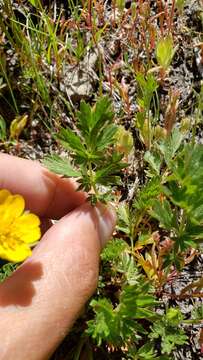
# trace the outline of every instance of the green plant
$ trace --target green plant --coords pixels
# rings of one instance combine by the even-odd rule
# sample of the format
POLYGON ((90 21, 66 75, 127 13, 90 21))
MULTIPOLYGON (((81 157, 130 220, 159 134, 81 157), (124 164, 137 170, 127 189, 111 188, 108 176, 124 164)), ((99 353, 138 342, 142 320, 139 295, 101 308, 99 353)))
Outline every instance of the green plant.
POLYGON ((158 86, 157 82, 153 75, 148 73, 146 77, 141 73, 136 74, 136 78, 138 85, 138 99, 139 111, 136 116, 136 125, 139 130, 141 138, 145 144, 146 148, 150 148, 153 137, 153 130, 152 126, 157 122, 158 116, 158 110, 156 104, 156 93, 158 86), (152 101, 155 109, 155 116, 152 115, 151 109, 152 101))
POLYGON ((156 339, 160 337, 161 339, 161 349, 162 354, 171 354, 171 352, 175 349, 176 345, 182 345, 187 343, 187 337, 184 332, 184 330, 179 327, 180 324, 183 319, 180 309, 176 308, 171 308, 167 309, 166 313, 162 318, 162 319, 155 321, 155 323, 151 327, 152 333, 148 336, 152 339, 156 339))
POLYGON ((141 323, 139 323, 138 319, 146 318, 151 322, 159 316, 151 310, 154 306, 156 302, 153 296, 149 294, 149 284, 145 283, 141 285, 141 281, 135 285, 125 285, 120 294, 118 303, 114 308, 111 302, 107 299, 92 300, 90 304, 93 308, 96 315, 94 320, 89 320, 87 333, 93 337, 97 341, 98 345, 101 345, 102 341, 106 341, 111 346, 124 346, 133 342, 137 342, 140 338, 140 334, 145 334, 146 332, 141 323))
POLYGON ((169 68, 173 59, 174 55, 176 51, 176 47, 175 49, 173 42, 173 39, 171 35, 167 35, 167 36, 162 38, 158 40, 156 48, 156 55, 157 61, 160 67, 160 73, 161 81, 165 78, 166 72, 169 68))
POLYGON ((173 40, 171 36, 167 36, 167 37, 161 39, 157 42, 156 53, 157 60, 160 66, 165 70, 167 70, 170 65, 174 55, 175 51, 173 45, 173 40))
POLYGON ((113 145, 118 126, 112 123, 113 117, 111 102, 108 97, 101 97, 93 107, 83 101, 80 103, 80 111, 77 112, 77 132, 67 128, 63 128, 54 136, 61 144, 66 149, 70 151, 70 155, 73 161, 73 166, 65 159, 55 155, 47 157, 43 163, 51 170, 57 173, 69 177, 78 177, 79 188, 89 193, 89 198, 93 204, 99 200, 104 202, 109 194, 108 188, 102 192, 100 191, 101 185, 105 187, 111 185, 113 186, 121 184, 120 175, 120 170, 127 166, 122 161, 123 154, 116 152, 113 145))
POLYGON ((6 134, 7 136, 6 131, 6 123, 3 117, 3 116, 0 115, 0 141, 4 142, 6 139, 6 134))
MULTIPOLYGON (((203 239, 202 184, 202 145, 195 145, 202 127, 203 86, 199 83, 201 72, 201 11, 187 22, 189 10, 182 16, 185 0, 155 1, 152 7, 147 0, 133 1, 127 4, 122 0, 113 0, 111 8, 105 0, 94 1, 67 0, 61 8, 62 1, 46 2, 40 0, 18 1, 5 0, 1 2, 0 21, 0 44, 1 48, 0 73, 1 108, 0 127, 1 147, 23 156, 26 144, 30 152, 32 144, 37 157, 50 146, 58 149, 44 160, 44 164, 51 170, 65 177, 74 177, 79 183, 79 188, 88 192, 90 203, 112 200, 117 208, 117 225, 112 239, 102 252, 98 288, 67 339, 59 350, 59 357, 75 360, 87 359, 158 360, 172 360, 179 345, 183 348, 187 340, 183 328, 189 333, 192 323, 200 327, 203 309, 196 299, 202 296, 202 278, 186 283, 180 291, 170 292, 174 279, 178 281, 183 267, 195 258, 203 239), (86 101, 79 104, 80 96, 69 96, 67 74, 72 69, 78 73, 86 71, 86 64, 90 75, 95 72, 94 94, 86 95, 86 101), (191 315, 184 319, 181 308, 171 307, 186 299, 195 305, 191 315), (195 44, 199 49, 197 67, 191 63, 190 43, 193 32, 195 36, 195 44), (177 43, 182 43, 177 55, 181 73, 187 68, 186 80, 181 75, 177 80, 178 69, 173 70, 173 60, 177 43), (98 57, 93 69, 90 65, 93 51, 98 57), (198 71, 192 79, 192 73, 198 66, 198 71), (124 169, 124 162, 129 162, 129 166, 124 169), (103 90, 109 95, 102 98, 103 90), (46 132, 41 129, 42 124, 46 126, 46 132), (54 133, 53 147, 50 137, 54 133), (194 86, 193 97, 190 89, 194 86), (187 29, 186 23, 193 25, 187 29), (178 93, 187 84, 183 92, 178 93), (23 141, 18 142, 19 135, 23 141)), ((6 263, 0 271, 0 280, 4 280, 16 267, 6 263)))
POLYGON ((8 263, 4 264, 4 265, 0 267, 0 283, 2 282, 14 272, 18 265, 19 264, 11 263, 8 263))
POLYGON ((185 4, 185 0, 176 0, 175 5, 178 10, 180 14, 182 14, 184 9, 185 4))
POLYGON ((161 198, 150 198, 151 206, 148 211, 151 216, 158 220, 160 227, 166 229, 169 233, 171 238, 174 242, 173 252, 171 252, 169 256, 179 268, 181 264, 178 259, 178 254, 184 251, 191 246, 196 247, 199 241, 203 240, 203 225, 202 206, 203 202, 202 193, 202 183, 201 179, 203 175, 203 149, 201 145, 183 145, 182 143, 184 136, 179 130, 174 129, 171 135, 164 141, 158 143, 154 152, 146 152, 145 159, 149 164, 152 172, 160 176, 160 185, 159 183, 161 198))

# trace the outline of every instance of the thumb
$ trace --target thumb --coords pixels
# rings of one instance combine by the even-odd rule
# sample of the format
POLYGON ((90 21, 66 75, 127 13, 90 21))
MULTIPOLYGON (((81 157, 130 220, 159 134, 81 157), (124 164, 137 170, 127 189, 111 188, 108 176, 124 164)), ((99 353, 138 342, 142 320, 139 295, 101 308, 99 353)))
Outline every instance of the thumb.
POLYGON ((25 262, 17 271, 0 286, 0 316, 2 325, 4 329, 1 339, 2 346, 0 352, 0 359, 10 360, 14 358, 18 360, 38 360, 48 358, 52 353, 71 327, 85 303, 95 290, 98 276, 99 254, 102 247, 111 235, 115 224, 115 213, 104 205, 91 206, 87 202, 64 217, 48 231, 34 251, 32 257, 25 262))

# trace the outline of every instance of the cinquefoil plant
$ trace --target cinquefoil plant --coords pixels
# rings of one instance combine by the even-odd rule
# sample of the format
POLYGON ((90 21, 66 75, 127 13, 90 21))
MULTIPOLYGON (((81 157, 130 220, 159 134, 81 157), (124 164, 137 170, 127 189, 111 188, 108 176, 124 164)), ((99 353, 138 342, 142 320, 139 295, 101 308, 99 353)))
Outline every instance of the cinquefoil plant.
POLYGON ((51 155, 44 160, 44 165, 56 173, 68 177, 76 177, 80 185, 78 190, 83 190, 89 193, 89 198, 94 205, 98 200, 105 202, 109 194, 108 190, 105 186, 114 185, 119 185, 121 182, 119 174, 121 169, 127 166, 122 161, 123 154, 116 152, 113 145, 115 141, 115 135, 117 131, 117 127, 113 122, 113 113, 111 103, 108 97, 104 96, 98 100, 93 107, 83 101, 80 103, 80 111, 77 112, 76 132, 68 128, 62 128, 59 133, 54 136, 61 144, 64 148, 70 151, 70 156, 72 160, 72 165, 68 160, 57 155, 51 155), (105 187, 105 190, 101 192, 101 185, 105 187))

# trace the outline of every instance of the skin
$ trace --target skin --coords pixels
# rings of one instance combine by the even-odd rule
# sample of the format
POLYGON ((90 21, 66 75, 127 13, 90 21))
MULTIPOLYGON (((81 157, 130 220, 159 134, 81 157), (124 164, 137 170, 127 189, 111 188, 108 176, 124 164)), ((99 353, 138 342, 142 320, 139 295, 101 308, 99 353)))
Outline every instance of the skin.
POLYGON ((86 202, 86 195, 81 192, 75 192, 76 184, 71 180, 63 179, 47 171, 39 163, 2 154, 0 154, 0 188, 5 188, 14 193, 22 194, 25 199, 27 209, 41 217, 46 230, 40 242, 34 250, 33 255, 22 264, 9 279, 0 285, 0 303, 1 335, 0 360, 41 360, 48 359, 70 329, 87 301, 94 291, 97 284, 100 251, 112 234, 116 219, 114 211, 109 207, 102 205, 92 206, 86 202), (54 225, 49 227, 49 219, 56 219, 60 220, 54 225))

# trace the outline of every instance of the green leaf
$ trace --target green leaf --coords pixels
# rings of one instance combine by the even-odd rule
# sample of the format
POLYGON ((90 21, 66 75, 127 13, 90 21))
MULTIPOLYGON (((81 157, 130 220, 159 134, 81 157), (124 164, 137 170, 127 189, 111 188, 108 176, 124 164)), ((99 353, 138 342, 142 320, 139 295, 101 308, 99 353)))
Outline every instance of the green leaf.
POLYGON ((156 51, 156 57, 159 65, 165 69, 166 70, 167 70, 171 63, 174 55, 175 54, 175 50, 173 46, 173 41, 172 36, 169 35, 164 38, 160 39, 157 44, 156 51))
POLYGON ((113 331, 115 320, 115 316, 113 310, 112 304, 105 298, 101 299, 97 300, 99 301, 93 300, 91 301, 90 305, 94 310, 96 314, 96 318, 93 320, 88 321, 88 326, 87 333, 92 336, 92 338, 96 340, 97 341, 97 345, 100 346, 103 340, 107 340, 110 338, 113 331))
POLYGON ((4 281, 7 278, 12 275, 12 273, 16 270, 19 265, 20 264, 12 263, 7 263, 3 265, 0 269, 0 283, 4 281))
POLYGON ((156 355, 153 344, 152 344, 149 342, 147 342, 147 343, 143 345, 143 346, 139 348, 136 355, 138 355, 138 359, 141 360, 146 360, 159 359, 156 356, 156 355))
POLYGON ((169 307, 171 308, 167 309, 165 318, 166 320, 170 325, 170 326, 175 327, 180 324, 180 323, 183 319, 183 316, 179 308, 175 308, 169 307))
POLYGON ((125 234, 129 235, 131 230, 130 227, 131 227, 130 222, 130 214, 129 207, 128 205, 124 203, 120 203, 118 209, 118 219, 117 230, 120 231, 124 232, 125 234))
POLYGON ((124 126, 118 126, 117 129, 118 129, 116 133, 116 148, 118 152, 123 153, 127 156, 130 154, 133 148, 134 140, 133 142, 133 137, 130 131, 125 129, 124 126))
POLYGON ((48 168, 51 171, 56 173, 57 174, 62 175, 68 177, 77 177, 81 176, 81 173, 73 168, 69 162, 66 158, 63 158, 57 155, 49 155, 51 156, 47 156, 43 161, 44 166, 48 168))
POLYGON ((171 207, 169 202, 166 200, 164 200, 161 202, 157 200, 154 200, 152 210, 149 211, 150 215, 155 218, 160 222, 160 227, 162 227, 168 230, 171 230, 175 228, 176 226, 175 216, 174 215, 171 207))
POLYGON ((76 154, 86 157, 86 150, 79 136, 69 129, 61 128, 60 132, 57 135, 56 133, 56 138, 61 142, 64 147, 70 150, 70 149, 76 152, 76 154))
POLYGON ((146 112, 150 109, 150 105, 152 100, 153 95, 158 87, 157 81, 153 75, 154 74, 149 74, 145 77, 142 73, 138 73, 136 76, 136 78, 139 88, 138 87, 139 104, 144 110, 146 112))
POLYGON ((94 320, 88 322, 88 327, 87 332, 96 340, 99 345, 101 345, 102 341, 106 341, 112 345, 121 347, 123 345, 130 344, 135 341, 138 333, 145 334, 147 333, 143 327, 136 319, 138 314, 140 314, 140 309, 147 312, 147 317, 152 317, 153 315, 156 320, 158 315, 147 308, 154 306, 154 298, 143 298, 149 289, 149 285, 144 283, 137 283, 134 285, 127 285, 123 288, 119 298, 119 303, 113 308, 112 304, 106 298, 97 300, 93 300, 90 304, 93 308, 95 315, 94 320), (137 297, 142 295, 142 306, 140 302, 140 308, 138 310, 137 297))
POLYGON ((92 123, 92 132, 94 132, 96 128, 97 129, 101 128, 103 125, 108 123, 108 124, 112 122, 114 114, 112 110, 112 104, 111 100, 109 96, 103 96, 97 101, 94 110, 93 108, 92 123))
POLYGON ((105 149, 105 148, 113 143, 115 139, 115 135, 118 129, 116 125, 110 125, 102 131, 100 133, 99 137, 97 139, 97 151, 101 151, 105 149))
POLYGON ((158 320, 154 322, 153 326, 150 327, 152 331, 149 335, 151 339, 157 339, 161 338, 161 344, 162 354, 169 354, 175 349, 177 345, 183 345, 187 343, 187 339, 188 339, 184 332, 185 331, 178 327, 183 317, 179 309, 175 308, 169 308, 167 311, 166 315, 163 315, 161 320, 158 320))
MULTIPOLYGON (((75 165, 79 165, 80 169, 79 189, 88 192, 92 189, 95 190, 94 194, 89 194, 88 200, 90 200, 92 205, 97 203, 97 201, 106 202, 110 194, 109 187, 105 193, 100 191, 102 185, 108 187, 111 185, 117 185, 121 184, 121 170, 127 166, 127 164, 122 163, 123 154, 115 152, 113 145, 114 145, 114 140, 117 130, 117 126, 112 124, 113 120, 112 101, 107 95, 98 99, 95 105, 93 107, 81 100, 80 109, 77 113, 76 131, 69 129, 62 128, 55 137, 62 145, 66 149, 70 150, 70 157, 72 158, 75 165)), ((62 167, 59 172, 63 172, 62 167)))
POLYGON ((154 152, 153 154, 151 151, 146 151, 145 155, 144 156, 144 160, 149 163, 150 167, 152 168, 156 175, 160 175, 160 170, 162 162, 162 160, 159 154, 154 152))
POLYGON ((101 254, 101 259, 106 262, 109 261, 118 260, 118 259, 123 252, 124 250, 128 248, 128 245, 124 240, 120 239, 112 239, 112 241, 108 242, 106 247, 103 250, 101 254))
POLYGON ((116 185, 120 184, 120 179, 119 174, 120 170, 126 167, 126 163, 122 163, 121 160, 123 156, 122 154, 113 153, 112 157, 108 159, 108 161, 105 165, 104 163, 102 168, 96 171, 95 180, 96 183, 104 185, 116 185))
POLYGON ((6 123, 3 117, 0 115, 0 141, 5 141, 6 139, 6 123))
POLYGON ((170 165, 170 162, 174 157, 182 142, 184 138, 184 134, 179 131, 179 129, 175 128, 174 128, 170 136, 169 136, 163 141, 162 141, 157 145, 159 150, 160 150, 163 155, 165 160, 168 165, 170 165))
POLYGON ((172 174, 168 179, 168 185, 165 189, 166 195, 167 193, 169 197, 172 202, 185 210, 191 223, 191 220, 194 225, 203 224, 203 158, 203 145, 197 145, 193 147, 186 145, 182 151, 177 157, 176 161, 173 161, 170 166, 172 174))
POLYGON ((39 6, 38 5, 38 1, 40 0, 28 0, 31 5, 35 7, 39 6))
POLYGON ((140 191, 137 195, 135 200, 133 204, 133 207, 140 211, 143 211, 151 207, 155 199, 161 194, 162 190, 161 182, 161 178, 157 176, 150 180, 140 191))
POLYGON ((87 142, 88 140, 90 131, 92 127, 92 110, 90 105, 84 101, 82 100, 80 104, 80 111, 79 111, 76 113, 78 122, 77 125, 81 132, 81 133, 86 140, 87 142))

